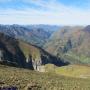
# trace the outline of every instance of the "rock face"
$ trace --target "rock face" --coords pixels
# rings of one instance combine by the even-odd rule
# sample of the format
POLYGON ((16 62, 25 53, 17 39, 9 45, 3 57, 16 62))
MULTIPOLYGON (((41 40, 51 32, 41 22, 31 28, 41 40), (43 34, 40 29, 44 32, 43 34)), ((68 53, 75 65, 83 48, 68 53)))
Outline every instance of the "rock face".
POLYGON ((39 68, 42 64, 42 62, 41 58, 39 59, 32 59, 32 63, 34 70, 40 71, 39 70, 41 69, 39 68))
POLYGON ((26 58, 27 65, 26 66, 35 70, 35 71, 44 72, 45 72, 45 69, 43 65, 42 66, 42 61, 41 57, 33 59, 33 58, 30 54, 29 57, 26 58))
POLYGON ((3 52, 4 51, 0 50, 0 61, 4 60, 3 59, 3 52))
POLYGON ((25 65, 29 68, 31 68, 37 71, 41 71, 42 62, 41 57, 33 59, 33 58, 34 57, 30 56, 26 58, 27 65, 25 65))

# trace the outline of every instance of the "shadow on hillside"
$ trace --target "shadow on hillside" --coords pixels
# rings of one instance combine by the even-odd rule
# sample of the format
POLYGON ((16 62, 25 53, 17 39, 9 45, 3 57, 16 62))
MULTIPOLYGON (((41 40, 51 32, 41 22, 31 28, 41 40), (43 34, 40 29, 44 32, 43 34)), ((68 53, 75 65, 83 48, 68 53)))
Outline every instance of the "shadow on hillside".
POLYGON ((68 62, 66 62, 62 60, 61 59, 54 56, 47 57, 51 59, 47 59, 47 58, 43 56, 41 57, 43 61, 42 62, 43 65, 48 64, 53 64, 59 67, 61 66, 65 66, 71 64, 68 62))
MULTIPOLYGON (((0 60, 0 63, 6 65, 17 67, 22 68, 33 69, 32 60, 31 58, 30 62, 27 63, 26 58, 24 55, 23 51, 20 49, 18 40, 8 37, 1 36, 4 38, 1 38, 5 41, 0 40, 0 51, 4 51, 1 53, 3 54, 0 58, 2 58, 2 60, 0 60)), ((41 52, 40 53, 41 55, 42 65, 49 64, 50 64, 50 63, 55 65, 58 66, 64 66, 70 64, 67 62, 65 62, 59 58, 56 57, 50 54, 41 48, 34 45, 32 46, 34 46, 40 50, 41 52)))
POLYGON ((13 43, 9 40, 8 42, 10 43, 6 43, 4 40, 4 42, 0 41, 0 60, 1 58, 0 63, 2 64, 12 66, 19 67, 23 67, 24 69, 25 64, 26 60, 25 62, 26 59, 23 53, 20 49, 18 45, 18 42, 16 43, 17 42, 13 43), (11 46, 10 47, 10 45, 11 45, 11 46))

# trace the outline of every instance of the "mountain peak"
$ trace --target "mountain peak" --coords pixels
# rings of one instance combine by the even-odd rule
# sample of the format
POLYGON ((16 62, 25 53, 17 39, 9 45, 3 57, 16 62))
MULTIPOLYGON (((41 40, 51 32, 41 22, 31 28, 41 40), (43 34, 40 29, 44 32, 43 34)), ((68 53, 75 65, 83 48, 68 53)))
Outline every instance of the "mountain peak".
POLYGON ((90 25, 89 25, 85 27, 84 30, 85 31, 90 32, 90 25))

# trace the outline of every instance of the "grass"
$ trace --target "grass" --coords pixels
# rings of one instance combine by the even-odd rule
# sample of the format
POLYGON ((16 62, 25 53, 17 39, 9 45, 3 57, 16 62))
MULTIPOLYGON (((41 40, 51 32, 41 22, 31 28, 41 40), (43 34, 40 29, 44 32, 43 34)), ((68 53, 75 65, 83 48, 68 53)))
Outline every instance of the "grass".
POLYGON ((40 58, 40 53, 39 49, 38 49, 33 46, 20 41, 19 45, 25 56, 28 57, 30 55, 32 55, 33 58, 40 58))
POLYGON ((75 65, 70 65, 68 66, 58 67, 55 69, 57 74, 71 77, 82 78, 90 78, 90 67, 89 66, 75 65))
POLYGON ((71 57, 71 61, 75 63, 75 62, 77 63, 81 62, 79 63, 88 64, 90 63, 90 57, 84 55, 80 55, 70 52, 68 53, 67 53, 65 57, 70 59, 71 57))
POLYGON ((42 73, 29 70, 19 68, 4 66, 0 65, 0 86, 14 86, 18 87, 19 90, 28 90, 27 87, 33 88, 29 90, 90 90, 90 79, 73 78, 59 75, 57 75, 53 73, 54 74, 50 73, 42 73), (4 83, 1 83, 2 82, 4 83))

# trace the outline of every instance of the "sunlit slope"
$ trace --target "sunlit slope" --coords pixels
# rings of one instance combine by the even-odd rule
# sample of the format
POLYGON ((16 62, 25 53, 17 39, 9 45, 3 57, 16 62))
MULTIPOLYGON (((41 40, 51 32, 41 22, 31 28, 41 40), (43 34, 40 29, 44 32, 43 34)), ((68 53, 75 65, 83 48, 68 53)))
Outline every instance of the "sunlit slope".
POLYGON ((68 61, 72 64, 88 64, 89 66, 90 62, 90 25, 89 25, 85 27, 77 26, 73 27, 67 26, 62 28, 62 29, 55 32, 46 44, 45 47, 45 48, 48 52, 57 56, 58 57, 62 58, 66 61, 68 61))
POLYGON ((90 67, 89 66, 75 65, 67 65, 69 66, 58 67, 55 69, 57 74, 67 76, 81 78, 90 78, 90 67))
POLYGON ((32 55, 33 58, 37 58, 35 57, 39 58, 41 55, 40 49, 32 45, 28 44, 25 42, 19 41, 19 46, 24 54, 26 58, 30 55, 32 55))

